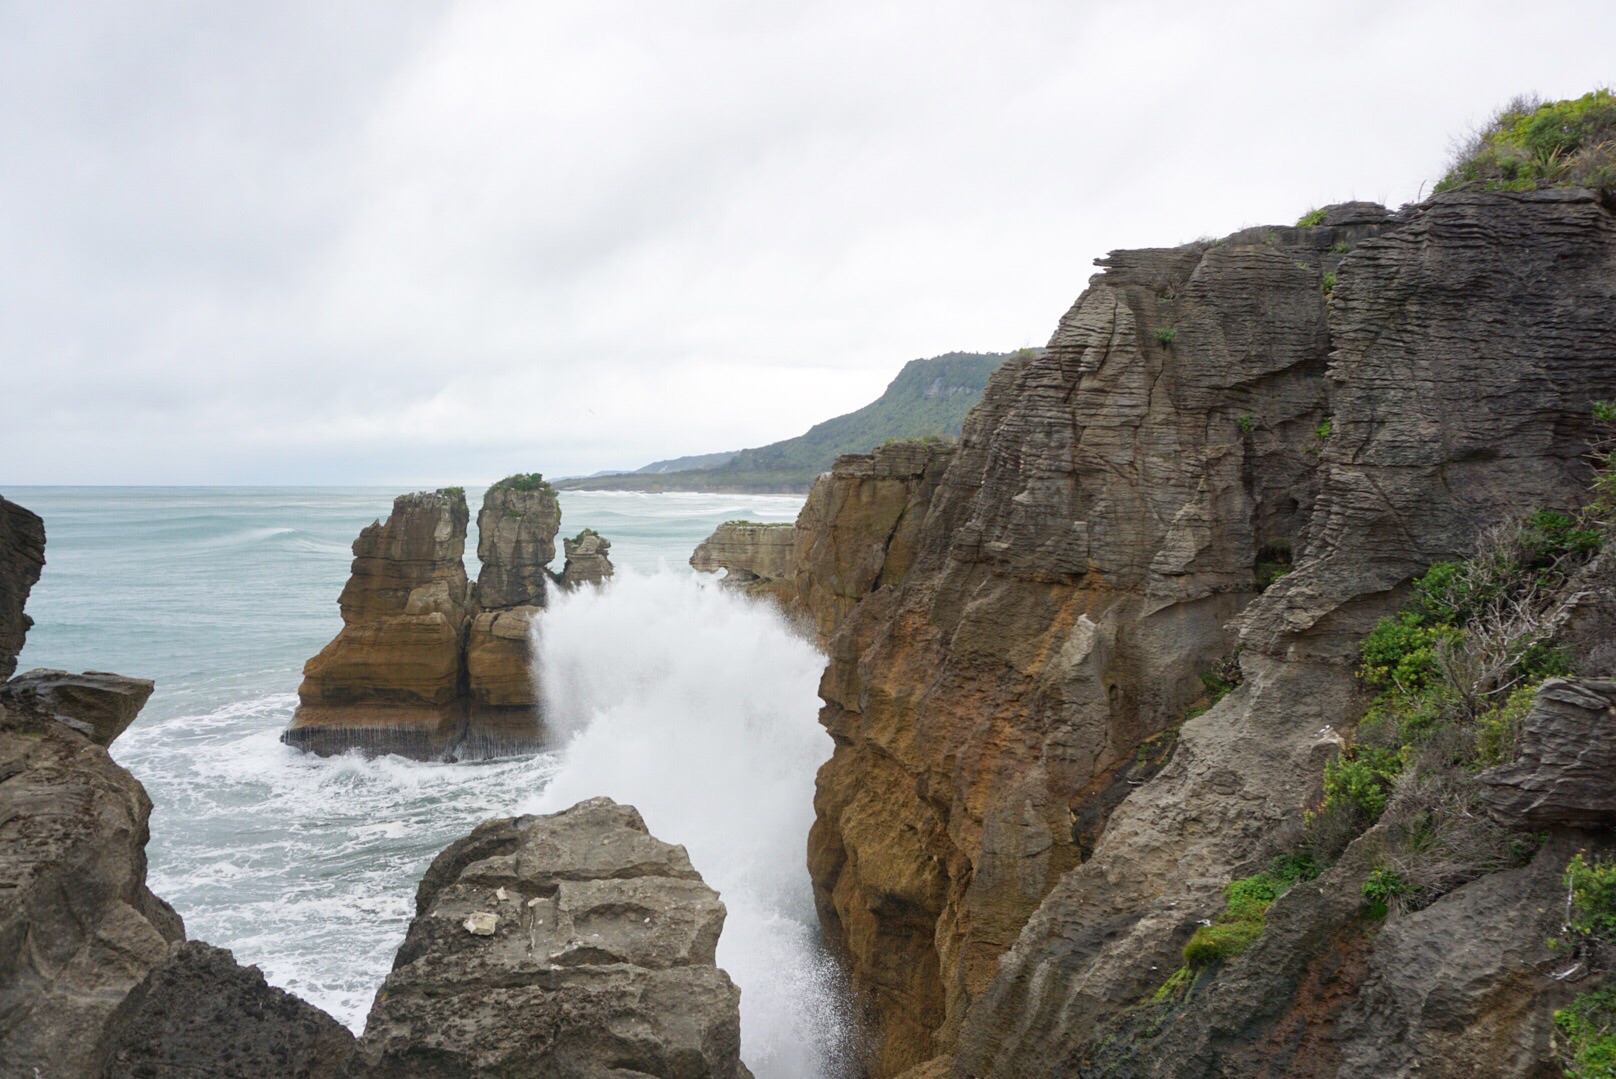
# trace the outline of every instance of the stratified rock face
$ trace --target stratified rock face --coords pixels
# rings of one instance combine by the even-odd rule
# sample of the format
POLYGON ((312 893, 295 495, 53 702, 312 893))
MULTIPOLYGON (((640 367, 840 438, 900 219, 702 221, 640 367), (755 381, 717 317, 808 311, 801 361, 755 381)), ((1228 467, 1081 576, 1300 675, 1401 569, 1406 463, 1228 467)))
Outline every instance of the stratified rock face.
POLYGON ((362 1048, 367 1076, 642 1075, 683 1079, 748 1076, 739 1059, 739 992, 713 961, 725 908, 692 867, 683 849, 652 838, 636 810, 602 798, 590 800, 561 813, 488 822, 440 853, 421 881, 415 919, 369 1017, 362 1048))
MULTIPOLYGON (((1354 247, 1341 265, 1329 308, 1328 437, 1321 440, 1314 497, 1297 540, 1295 568, 1240 616, 1247 684, 1210 712, 1184 725, 1172 765, 1118 808, 1092 859, 1063 878, 1019 935, 989 990, 970 1012, 959 1042, 958 1068, 983 1077, 1035 1074, 1081 1057, 1105 1018, 1153 989, 1193 920, 1219 909, 1218 884, 1259 869, 1265 842, 1311 797, 1319 776, 1312 749, 1324 725, 1349 726, 1362 708, 1348 674, 1354 642, 1402 600, 1401 585, 1433 561, 1467 555, 1480 530, 1521 511, 1579 504, 1589 480, 1584 457, 1592 432, 1588 403, 1616 393, 1616 222, 1591 193, 1564 190, 1517 194, 1458 192, 1438 196, 1354 247)), ((1536 924, 1500 907, 1486 916, 1489 933, 1514 932, 1514 949, 1542 945, 1536 924)), ((1471 884, 1421 914, 1461 931, 1474 924, 1458 905, 1488 890, 1471 884)), ((1521 1027, 1496 1034, 1513 1046, 1532 1041, 1521 1027)), ((1488 1012, 1501 1023, 1527 1020, 1499 1004, 1488 1012)), ((1312 926, 1315 956, 1327 950, 1327 927, 1312 926)), ((1492 1074, 1542 1074, 1538 1064, 1492 1074)), ((1379 970, 1379 944, 1365 962, 1379 970)))
POLYGON ((451 489, 398 496, 388 519, 365 528, 355 542, 352 574, 339 599, 345 625, 336 638, 306 664, 298 709, 284 739, 291 744, 325 754, 358 746, 430 757, 442 754, 459 740, 465 727, 465 637, 471 613, 463 556, 469 514, 462 491, 451 489))
POLYGON ((343 1074, 356 1046, 354 1036, 332 1017, 289 993, 267 985, 258 967, 240 967, 230 952, 198 941, 179 945, 126 996, 104 1032, 99 1056, 105 1063, 104 1079, 187 1079, 194 1076, 228 1075, 235 1079, 335 1079, 343 1074))
POLYGON ((726 570, 725 586, 742 588, 749 592, 776 595, 785 601, 794 590, 795 560, 795 529, 789 524, 768 525, 746 522, 729 522, 721 525, 695 549, 688 563, 699 572, 710 573, 726 570))
POLYGON ((104 1024, 125 993, 166 957, 169 943, 184 938, 180 917, 146 888, 145 842, 151 805, 140 783, 110 759, 105 749, 63 723, 13 714, 0 702, 0 1075, 95 1075, 97 1040, 104 1024))
POLYGON ((996 374, 926 508, 903 583, 858 601, 831 639, 822 718, 838 745, 820 776, 810 860, 822 913, 878 1017, 874 1071, 885 1075, 958 1050, 962 1075, 1060 1074, 1108 1013, 1155 990, 1195 920, 1216 911, 1223 882, 1254 869, 1267 839, 1314 794, 1322 728, 1350 725, 1360 707, 1349 669, 1357 639, 1400 600, 1400 586, 1432 561, 1466 554, 1479 529, 1524 509, 1576 504, 1587 480, 1588 401, 1616 396, 1616 228, 1592 194, 1560 191, 1517 195, 1452 192, 1392 220, 1379 207, 1336 207, 1316 229, 1252 229, 1214 244, 1113 254, 1061 323, 1042 358, 1011 361, 996 374), (1081 866, 1072 826, 1147 737, 1179 721, 1201 691, 1198 679, 1242 643, 1245 684, 1210 712, 1184 725, 1172 761, 1103 822, 1092 859, 1081 866), (1258 598, 1257 562, 1294 560, 1294 570, 1258 598))
POLYGON ((809 616, 821 641, 827 641, 853 607, 873 591, 900 583, 915 560, 918 535, 932 496, 954 453, 953 444, 921 441, 884 444, 868 455, 845 455, 814 483, 795 528, 794 608, 809 616))
POLYGON ((599 585, 612 576, 613 568, 608 555, 610 541, 591 530, 586 530, 573 539, 564 539, 565 561, 561 581, 565 587, 574 588, 587 584, 599 585))
POLYGON ((45 534, 42 519, 26 509, 0 497, 0 680, 9 678, 16 669, 16 656, 21 652, 31 620, 24 612, 25 603, 33 585, 37 582, 44 564, 45 534))
POLYGON ((482 565, 477 584, 477 602, 484 611, 525 606, 543 606, 548 575, 545 569, 555 556, 554 538, 560 526, 561 513, 553 488, 539 480, 527 485, 518 475, 501 481, 488 489, 478 516, 478 555, 482 565))
POLYGON ((46 723, 62 723, 104 747, 109 746, 132 723, 156 687, 152 681, 103 672, 70 673, 52 670, 36 669, 0 684, 0 705, 8 709, 14 723, 28 723, 35 729, 46 723))
POLYGON ((1484 772, 1480 780, 1487 786, 1491 811, 1509 825, 1527 828, 1565 827, 1595 829, 1616 826, 1616 682, 1575 679, 1550 679, 1537 690, 1534 706, 1522 723, 1517 758, 1510 764, 1484 772))

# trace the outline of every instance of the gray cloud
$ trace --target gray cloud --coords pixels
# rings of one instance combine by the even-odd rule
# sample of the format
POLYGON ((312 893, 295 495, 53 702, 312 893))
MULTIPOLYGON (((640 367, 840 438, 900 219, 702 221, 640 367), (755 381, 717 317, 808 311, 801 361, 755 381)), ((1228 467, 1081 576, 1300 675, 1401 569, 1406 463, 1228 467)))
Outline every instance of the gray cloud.
POLYGON ((1353 196, 1405 202, 1441 173, 1450 138, 1519 91, 1573 96, 1609 78, 1616 33, 1602 3, 1546 2, 1522 20, 1518 3, 1367 3, 1348 10, 1281 3, 679 3, 100 3, 0 5, 0 346, 7 423, 0 427, 0 482, 472 482, 520 468, 563 474, 769 441, 867 401, 912 356, 1041 343, 1108 248, 1185 242, 1353 196))

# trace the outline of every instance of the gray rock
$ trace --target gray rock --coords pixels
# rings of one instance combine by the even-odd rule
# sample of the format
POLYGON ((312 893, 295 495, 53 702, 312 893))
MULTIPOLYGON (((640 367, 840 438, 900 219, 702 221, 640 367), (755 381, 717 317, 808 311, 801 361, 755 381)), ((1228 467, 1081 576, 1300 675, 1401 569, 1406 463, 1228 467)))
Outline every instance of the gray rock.
POLYGON ((0 680, 10 677, 16 666, 16 658, 22 649, 31 620, 23 611, 32 587, 38 580, 44 564, 45 533, 42 519, 24 508, 0 497, 0 680))
POLYGON ((1486 787, 1490 811, 1505 825, 1534 829, 1555 827, 1596 828, 1616 826, 1616 682, 1581 679, 1549 679, 1537 690, 1534 706, 1522 722, 1516 760, 1483 773, 1479 779, 1486 787))
POLYGON ((101 746, 109 746, 134 720, 154 690, 155 682, 104 672, 70 673, 37 668, 0 685, 0 701, 11 713, 12 721, 35 725, 44 722, 61 722, 101 746))
POLYGON ((683 849, 651 838, 637 812, 602 797, 557 814, 488 822, 438 855, 420 883, 415 920, 369 1016, 362 1048, 367 1076, 495 1075, 738 1077, 750 1075, 739 1061, 739 992, 713 961, 725 908, 691 866, 683 849), (467 929, 477 913, 497 916, 490 933, 467 929))
POLYGON ((523 477, 512 476, 488 488, 478 518, 478 556, 482 564, 477 583, 477 602, 483 611, 524 606, 543 606, 548 578, 546 568, 555 556, 555 536, 560 525, 561 514, 554 490, 547 483, 522 484, 523 477))
POLYGON ((289 993, 267 985, 258 967, 240 967, 230 952, 198 941, 179 945, 127 995, 108 1024, 99 1050, 104 1079, 190 1079, 201 1076, 229 1076, 233 1079, 336 1079, 344 1073, 356 1045, 353 1035, 330 1016, 289 993))
POLYGON ((169 943, 184 939, 181 918, 147 889, 145 851, 150 803, 140 784, 107 756, 106 749, 54 720, 27 731, 0 722, 0 1075, 93 1075, 101 1029, 126 993, 167 957, 169 943))

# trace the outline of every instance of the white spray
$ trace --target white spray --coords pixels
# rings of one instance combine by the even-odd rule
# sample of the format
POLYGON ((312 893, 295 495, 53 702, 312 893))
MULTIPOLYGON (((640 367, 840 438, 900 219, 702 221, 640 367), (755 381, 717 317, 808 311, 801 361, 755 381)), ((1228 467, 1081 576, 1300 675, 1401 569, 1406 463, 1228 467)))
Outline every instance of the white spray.
POLYGON ((606 588, 556 596, 540 621, 536 651, 548 722, 564 743, 559 772, 524 811, 553 812, 600 794, 638 807, 654 836, 686 846, 696 870, 723 896, 728 912, 717 959, 741 989, 743 1057, 760 1079, 806 1079, 834 1074, 848 1023, 835 976, 819 945, 805 856, 816 771, 833 746, 816 719, 822 658, 767 603, 737 596, 683 574, 622 574, 606 588))

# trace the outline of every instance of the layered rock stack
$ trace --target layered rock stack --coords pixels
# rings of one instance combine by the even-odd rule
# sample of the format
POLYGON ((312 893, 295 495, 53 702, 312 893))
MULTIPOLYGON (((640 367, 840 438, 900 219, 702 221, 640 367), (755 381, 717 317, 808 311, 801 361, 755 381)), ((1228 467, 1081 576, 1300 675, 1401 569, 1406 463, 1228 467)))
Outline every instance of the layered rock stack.
POLYGON ((490 486, 478 516, 480 571, 475 587, 468 582, 463 564, 469 514, 461 488, 399 495, 387 520, 366 527, 355 542, 353 571, 340 599, 345 627, 305 668, 298 709, 283 741, 320 754, 339 753, 351 748, 431 759, 481 757, 534 750, 542 741, 542 716, 533 674, 532 629, 550 588, 604 580, 612 574, 605 539, 586 531, 575 571, 569 539, 567 570, 557 578, 546 568, 553 559, 561 512, 553 488, 537 474, 518 474, 490 486))
POLYGON ((461 489, 399 495, 387 520, 366 526, 354 543, 353 571, 339 599, 344 625, 336 638, 306 664, 297 712, 283 739, 289 744, 321 753, 341 752, 356 745, 430 759, 450 752, 465 735, 467 724, 465 642, 474 607, 463 559, 469 513, 461 489))
POLYGON ((739 1057, 739 991, 714 961, 725 907, 692 867, 684 850, 651 837, 637 810, 599 797, 557 814, 490 821, 439 854, 424 876, 417 897, 417 914, 369 1016, 362 1050, 367 1074, 379 1077, 550 1075, 613 1075, 749 1077, 739 1057))
POLYGON ((610 546, 609 540, 590 529, 585 529, 576 537, 563 540, 565 553, 564 569, 560 581, 565 587, 572 588, 602 584, 613 575, 613 567, 608 554, 610 546))
POLYGON ((693 551, 689 563, 697 572, 709 573, 727 571, 722 583, 727 587, 739 589, 750 594, 770 596, 788 608, 795 597, 795 529, 789 523, 767 524, 745 521, 731 521, 721 525, 693 551))

